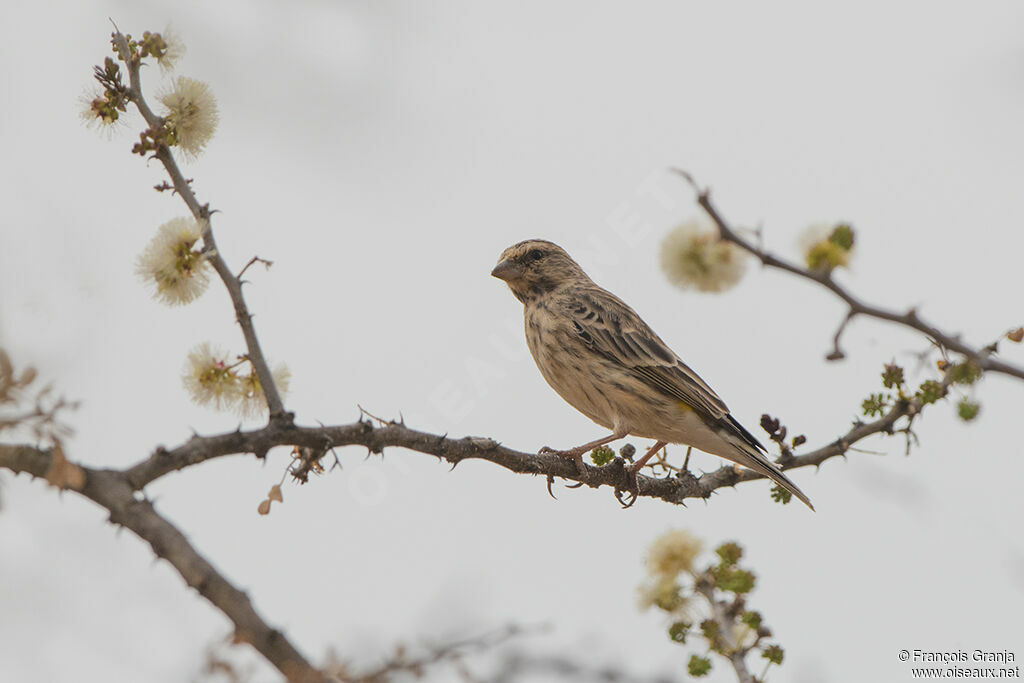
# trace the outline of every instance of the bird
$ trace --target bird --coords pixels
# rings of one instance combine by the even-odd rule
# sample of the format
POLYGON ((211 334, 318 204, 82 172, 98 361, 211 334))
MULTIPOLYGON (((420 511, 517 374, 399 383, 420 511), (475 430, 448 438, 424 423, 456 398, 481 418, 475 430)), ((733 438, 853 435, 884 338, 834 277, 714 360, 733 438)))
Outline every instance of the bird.
POLYGON ((673 351, 628 304, 595 283, 562 247, 544 239, 529 239, 505 248, 490 275, 504 281, 524 308, 524 326, 527 345, 544 379, 565 401, 612 434, 569 449, 557 450, 545 446, 539 451, 574 459, 583 472, 582 455, 598 447, 630 435, 656 440, 643 456, 625 467, 633 487, 633 504, 638 494, 637 474, 650 458, 668 443, 685 445, 728 460, 768 478, 813 509, 810 499, 768 458, 766 448, 733 417, 724 401, 673 351))

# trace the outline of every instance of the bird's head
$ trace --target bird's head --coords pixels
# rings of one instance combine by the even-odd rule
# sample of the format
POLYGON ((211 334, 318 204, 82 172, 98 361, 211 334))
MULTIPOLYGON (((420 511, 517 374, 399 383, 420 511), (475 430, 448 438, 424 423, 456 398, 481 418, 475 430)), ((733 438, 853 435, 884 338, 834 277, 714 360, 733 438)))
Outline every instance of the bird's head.
POLYGON ((587 277, 578 264, 560 246, 545 240, 534 239, 520 242, 505 249, 491 273, 494 277, 504 280, 518 299, 522 302, 550 291, 566 282, 587 277))

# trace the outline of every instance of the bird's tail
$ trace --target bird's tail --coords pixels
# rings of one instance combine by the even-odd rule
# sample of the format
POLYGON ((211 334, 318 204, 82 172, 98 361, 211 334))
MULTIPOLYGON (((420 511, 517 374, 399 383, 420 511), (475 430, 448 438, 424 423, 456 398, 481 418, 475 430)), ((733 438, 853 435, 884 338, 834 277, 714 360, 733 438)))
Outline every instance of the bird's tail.
POLYGON ((719 434, 735 447, 731 453, 724 453, 718 454, 769 479, 799 499, 813 511, 814 507, 809 499, 782 471, 777 464, 773 462, 767 457, 766 450, 755 437, 730 415, 724 418, 719 434))

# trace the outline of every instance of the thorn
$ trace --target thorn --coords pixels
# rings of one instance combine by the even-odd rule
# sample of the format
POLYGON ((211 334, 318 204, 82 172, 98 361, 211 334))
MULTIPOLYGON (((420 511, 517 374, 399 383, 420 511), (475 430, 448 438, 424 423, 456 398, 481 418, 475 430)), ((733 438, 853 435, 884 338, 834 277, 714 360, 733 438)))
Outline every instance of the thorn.
POLYGON ((558 500, 554 494, 552 488, 554 481, 554 476, 548 473, 547 478, 547 491, 553 500, 558 500))

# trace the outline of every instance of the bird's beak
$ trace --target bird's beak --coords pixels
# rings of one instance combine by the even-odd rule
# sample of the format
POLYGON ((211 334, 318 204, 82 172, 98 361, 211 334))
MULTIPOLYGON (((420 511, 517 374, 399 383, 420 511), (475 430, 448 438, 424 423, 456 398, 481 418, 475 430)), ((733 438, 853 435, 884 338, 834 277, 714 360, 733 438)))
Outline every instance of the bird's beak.
POLYGON ((503 280, 507 282, 519 278, 523 275, 522 267, 507 259, 499 262, 494 268, 491 273, 492 276, 503 280))

